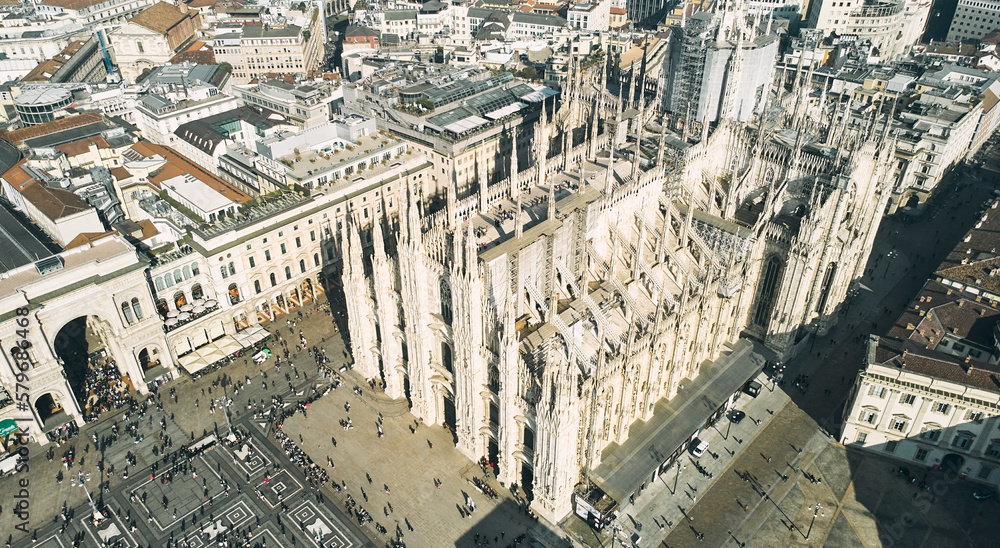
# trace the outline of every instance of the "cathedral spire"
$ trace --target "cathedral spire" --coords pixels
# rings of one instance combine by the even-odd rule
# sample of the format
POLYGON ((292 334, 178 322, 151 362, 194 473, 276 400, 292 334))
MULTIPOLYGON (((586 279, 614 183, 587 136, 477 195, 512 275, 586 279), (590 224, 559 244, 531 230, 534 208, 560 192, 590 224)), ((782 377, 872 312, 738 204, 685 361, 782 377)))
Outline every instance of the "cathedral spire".
POLYGON ((548 194, 548 202, 547 207, 548 219, 555 219, 555 181, 549 183, 548 194))
POLYGON ((476 152, 475 158, 477 173, 477 180, 479 187, 479 210, 484 213, 488 210, 488 180, 486 160, 482 146, 476 152))
POLYGON ((457 170, 453 164, 451 181, 446 189, 447 195, 447 218, 448 222, 447 227, 450 229, 454 229, 457 224, 457 219, 458 215, 457 210, 458 191, 457 174, 457 170))
POLYGON ((520 239, 523 233, 522 213, 523 209, 523 194, 518 192, 516 199, 516 207, 514 212, 515 230, 515 238, 520 239))
POLYGON ((537 148, 536 153, 537 180, 537 184, 542 184, 546 178, 546 163, 548 151, 548 136, 547 111, 544 97, 542 103, 542 109, 540 119, 540 125, 536 133, 536 144, 537 148))
POLYGON ((638 179, 640 167, 641 151, 641 141, 644 127, 645 109, 645 102, 643 99, 642 88, 640 87, 638 100, 639 104, 639 111, 636 120, 636 138, 631 175, 633 181, 638 179))
POLYGON ((518 129, 514 127, 512 137, 512 142, 510 170, 510 189, 512 197, 519 197, 520 193, 518 178, 519 169, 518 166, 518 129))
POLYGON ((384 217, 384 203, 382 207, 383 211, 383 216, 376 215, 373 221, 373 226, 372 230, 373 234, 373 251, 376 256, 384 256, 385 252, 385 248, 382 227, 382 217, 384 217))
POLYGON ((660 138, 658 144, 657 156, 656 163, 656 168, 662 168, 665 156, 666 140, 667 131, 666 122, 665 118, 661 123, 661 131, 660 138))
POLYGON ((414 188, 407 188, 403 191, 407 194, 407 212, 408 218, 409 240, 418 246, 422 244, 422 230, 420 218, 418 189, 414 188))

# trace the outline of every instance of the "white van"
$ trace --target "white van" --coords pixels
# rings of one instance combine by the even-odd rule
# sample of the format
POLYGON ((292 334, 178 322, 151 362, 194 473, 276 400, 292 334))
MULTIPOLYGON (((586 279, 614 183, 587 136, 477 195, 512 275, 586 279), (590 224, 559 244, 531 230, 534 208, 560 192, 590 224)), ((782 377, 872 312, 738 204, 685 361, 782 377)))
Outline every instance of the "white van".
POLYGON ((695 438, 691 444, 691 451, 692 455, 696 457, 700 457, 708 450, 709 446, 708 442, 695 438))

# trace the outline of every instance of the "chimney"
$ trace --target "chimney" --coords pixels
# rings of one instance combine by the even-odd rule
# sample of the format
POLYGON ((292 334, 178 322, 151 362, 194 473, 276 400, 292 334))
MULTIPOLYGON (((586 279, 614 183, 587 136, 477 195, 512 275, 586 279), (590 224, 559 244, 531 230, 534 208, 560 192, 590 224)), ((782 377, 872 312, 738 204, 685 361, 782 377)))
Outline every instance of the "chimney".
POLYGON ((971 355, 967 355, 964 360, 965 363, 970 363, 971 361, 971 355))
POLYGON ((181 13, 186 14, 188 13, 188 6, 185 0, 177 0, 177 6, 181 12, 181 13))
POLYGON ((958 307, 963 307, 964 303, 964 301, 960 300, 956 302, 958 307))
POLYGON ((915 329, 915 325, 912 323, 908 323, 907 325, 907 329, 909 330, 913 330, 915 329))
POLYGON ((950 289, 948 289, 946 293, 946 295, 950 295, 952 294, 952 290, 950 289))
POLYGON ((924 310, 920 310, 919 313, 919 314, 921 317, 925 316, 925 312, 926 313, 924 310))

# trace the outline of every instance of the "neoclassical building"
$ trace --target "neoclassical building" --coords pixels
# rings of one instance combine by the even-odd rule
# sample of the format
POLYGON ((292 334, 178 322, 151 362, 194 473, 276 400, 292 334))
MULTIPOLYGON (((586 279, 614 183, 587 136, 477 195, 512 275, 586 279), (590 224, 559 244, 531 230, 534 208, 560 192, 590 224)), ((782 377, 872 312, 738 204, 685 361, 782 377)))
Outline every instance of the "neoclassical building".
POLYGON ((18 418, 22 428, 44 445, 45 433, 71 421, 82 423, 80 364, 65 364, 70 352, 96 337, 133 387, 146 394, 149 382, 173 379, 182 371, 194 373, 266 336, 262 326, 315 301, 331 285, 339 286, 340 259, 347 218, 355 216, 359 227, 369 225, 377 216, 397 214, 399 190, 419 185, 431 168, 422 156, 403 155, 307 197, 291 192, 249 210, 246 217, 221 223, 208 230, 194 229, 176 252, 152 255, 140 251, 114 231, 48 258, 2 273, 0 282, 0 348, 3 352, 0 381, 9 396, 17 393, 15 349, 26 339, 31 366, 26 386, 31 408, 19 409, 12 401, 0 408, 0 418, 18 418), (18 323, 17 309, 27 309, 27 329, 18 323))

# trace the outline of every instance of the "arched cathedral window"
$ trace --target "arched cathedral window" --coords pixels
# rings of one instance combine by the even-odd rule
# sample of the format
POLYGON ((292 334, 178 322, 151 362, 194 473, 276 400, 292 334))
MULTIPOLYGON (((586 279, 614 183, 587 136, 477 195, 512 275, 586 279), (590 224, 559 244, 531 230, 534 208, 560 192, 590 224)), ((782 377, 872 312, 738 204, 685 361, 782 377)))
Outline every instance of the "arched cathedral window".
POLYGON ((752 316, 752 323, 766 329, 769 323, 776 295, 783 272, 783 266, 779 257, 772 255, 765 262, 758 281, 757 296, 752 316))
POLYGON ((451 325, 453 316, 452 313, 452 300, 450 286, 446 280, 442 279, 440 283, 440 297, 441 315, 447 325, 451 325))

